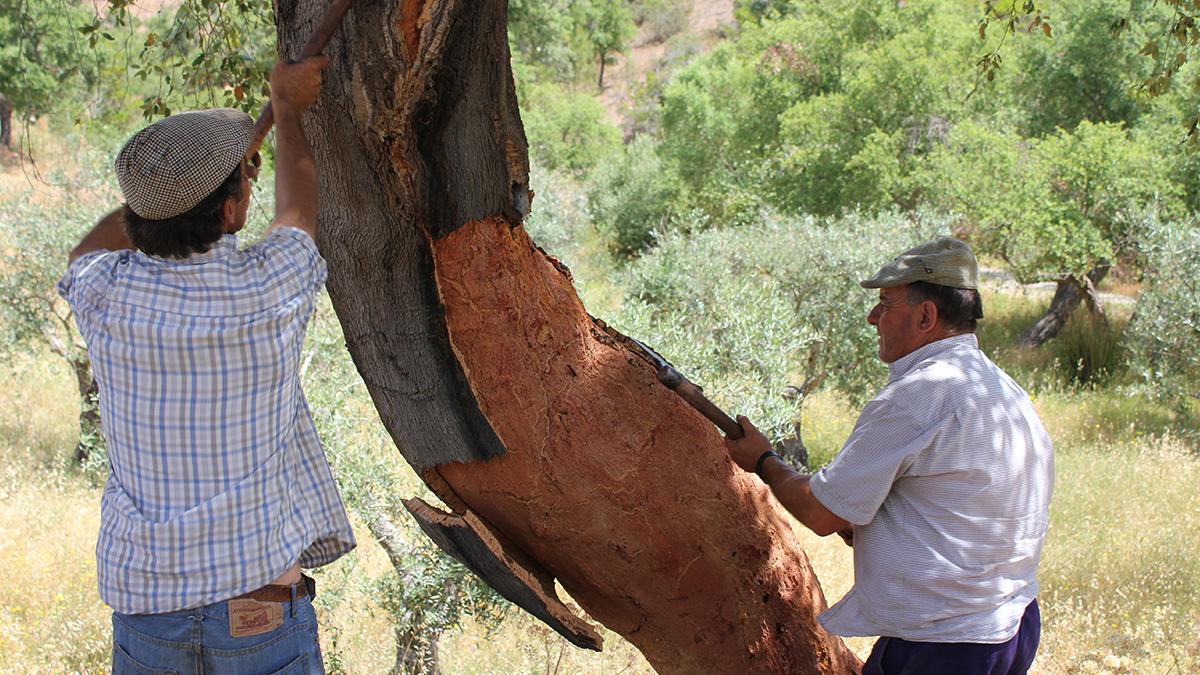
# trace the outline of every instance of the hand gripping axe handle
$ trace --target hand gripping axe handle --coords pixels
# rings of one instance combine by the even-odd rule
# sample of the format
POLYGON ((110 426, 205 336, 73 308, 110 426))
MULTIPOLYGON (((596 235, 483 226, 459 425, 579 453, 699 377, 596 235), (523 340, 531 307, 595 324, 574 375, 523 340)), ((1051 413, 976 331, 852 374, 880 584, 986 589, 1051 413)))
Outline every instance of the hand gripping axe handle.
POLYGON ((690 381, 660 355, 640 341, 630 338, 642 351, 644 356, 657 367, 657 379, 668 388, 672 390, 690 405, 723 431, 729 438, 738 439, 744 436, 744 431, 739 423, 714 404, 703 394, 702 389, 690 381))
MULTIPOLYGON (((296 60, 300 60, 319 55, 328 43, 347 12, 353 0, 333 0, 313 34, 305 44, 296 60)), ((246 158, 251 158, 258 151, 274 123, 273 109, 269 100, 255 122, 254 135, 252 141, 246 153, 246 158)))

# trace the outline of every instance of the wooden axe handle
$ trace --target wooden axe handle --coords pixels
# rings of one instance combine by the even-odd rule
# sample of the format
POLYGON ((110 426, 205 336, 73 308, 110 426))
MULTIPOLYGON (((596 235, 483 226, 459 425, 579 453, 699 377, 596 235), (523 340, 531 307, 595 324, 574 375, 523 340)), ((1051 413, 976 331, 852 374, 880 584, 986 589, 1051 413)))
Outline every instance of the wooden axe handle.
MULTIPOLYGON (((315 31, 303 47, 296 60, 300 60, 319 55, 328 43, 354 0, 333 0, 315 31)), ((246 153, 246 158, 250 158, 258 151, 274 123, 273 109, 270 100, 256 119, 253 139, 246 153)))
POLYGON ((659 371, 659 380, 724 432, 729 438, 738 439, 744 437, 744 431, 738 422, 728 415, 705 396, 700 388, 682 376, 673 367, 667 366, 659 371))
POLYGON ((659 382, 674 392, 686 402, 724 432, 728 438, 739 439, 744 436, 744 431, 739 423, 710 401, 703 393, 701 389, 690 381, 653 349, 638 340, 621 336, 636 352, 653 364, 657 369, 656 375, 659 382))

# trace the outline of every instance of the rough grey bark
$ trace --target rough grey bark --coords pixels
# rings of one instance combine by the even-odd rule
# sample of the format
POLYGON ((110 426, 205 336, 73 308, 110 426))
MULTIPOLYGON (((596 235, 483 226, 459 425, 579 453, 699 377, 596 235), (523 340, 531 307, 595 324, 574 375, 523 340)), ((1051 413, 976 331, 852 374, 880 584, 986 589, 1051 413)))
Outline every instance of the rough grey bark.
MULTIPOLYGON (((353 358, 384 421, 407 459, 419 472, 447 461, 470 461, 502 454, 505 450, 482 415, 450 347, 435 284, 428 236, 449 230, 466 219, 511 210, 514 190, 523 191, 528 175, 509 175, 492 123, 506 124, 516 131, 503 137, 524 140, 512 95, 502 96, 513 83, 500 81, 502 69, 467 58, 480 47, 471 43, 505 38, 490 27, 504 24, 504 7, 492 2, 408 2, 363 3, 352 9, 325 52, 335 58, 327 70, 320 100, 306 118, 306 130, 320 166, 321 224, 320 246, 330 266, 328 285, 353 358), (470 103, 512 100, 511 109, 484 116, 471 113, 470 103), (436 62, 418 65, 422 39, 438 41, 436 62), (423 11, 428 13, 423 34, 415 24, 423 11), (445 43, 456 44, 456 49, 441 60, 445 43), (462 95, 470 87, 476 99, 462 95)), ((284 57, 298 50, 325 7, 315 2, 277 2, 277 23, 284 57)))
POLYGON ((1025 348, 1039 347, 1058 335, 1072 314, 1081 303, 1085 303, 1094 317, 1102 323, 1106 321, 1103 305, 1096 290, 1097 286, 1107 274, 1110 268, 1108 263, 1097 265, 1081 279, 1071 274, 1058 280, 1055 293, 1045 315, 1022 333, 1017 340, 1018 346, 1025 348))

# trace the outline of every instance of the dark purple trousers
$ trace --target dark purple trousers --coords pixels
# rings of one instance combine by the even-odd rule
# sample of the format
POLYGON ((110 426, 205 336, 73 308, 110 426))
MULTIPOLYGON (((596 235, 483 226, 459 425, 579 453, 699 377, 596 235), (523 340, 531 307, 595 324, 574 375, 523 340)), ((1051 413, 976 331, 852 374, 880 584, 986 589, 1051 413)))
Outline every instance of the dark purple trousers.
POLYGON ((876 643, 862 670, 862 675, 1024 675, 1032 663, 1040 640, 1041 620, 1036 598, 1027 608, 1022 618, 1017 634, 1007 642, 999 644, 912 642, 897 638, 881 637, 876 643))

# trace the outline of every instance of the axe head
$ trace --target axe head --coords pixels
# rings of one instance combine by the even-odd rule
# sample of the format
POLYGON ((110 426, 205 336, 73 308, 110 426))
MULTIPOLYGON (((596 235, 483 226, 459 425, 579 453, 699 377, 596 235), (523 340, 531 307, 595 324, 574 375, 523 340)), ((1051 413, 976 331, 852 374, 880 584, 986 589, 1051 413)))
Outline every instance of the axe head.
POLYGON ((664 385, 673 390, 677 388, 684 380, 683 375, 653 349, 636 339, 630 338, 630 341, 638 347, 641 351, 643 356, 654 365, 657 371, 657 379, 664 385))

